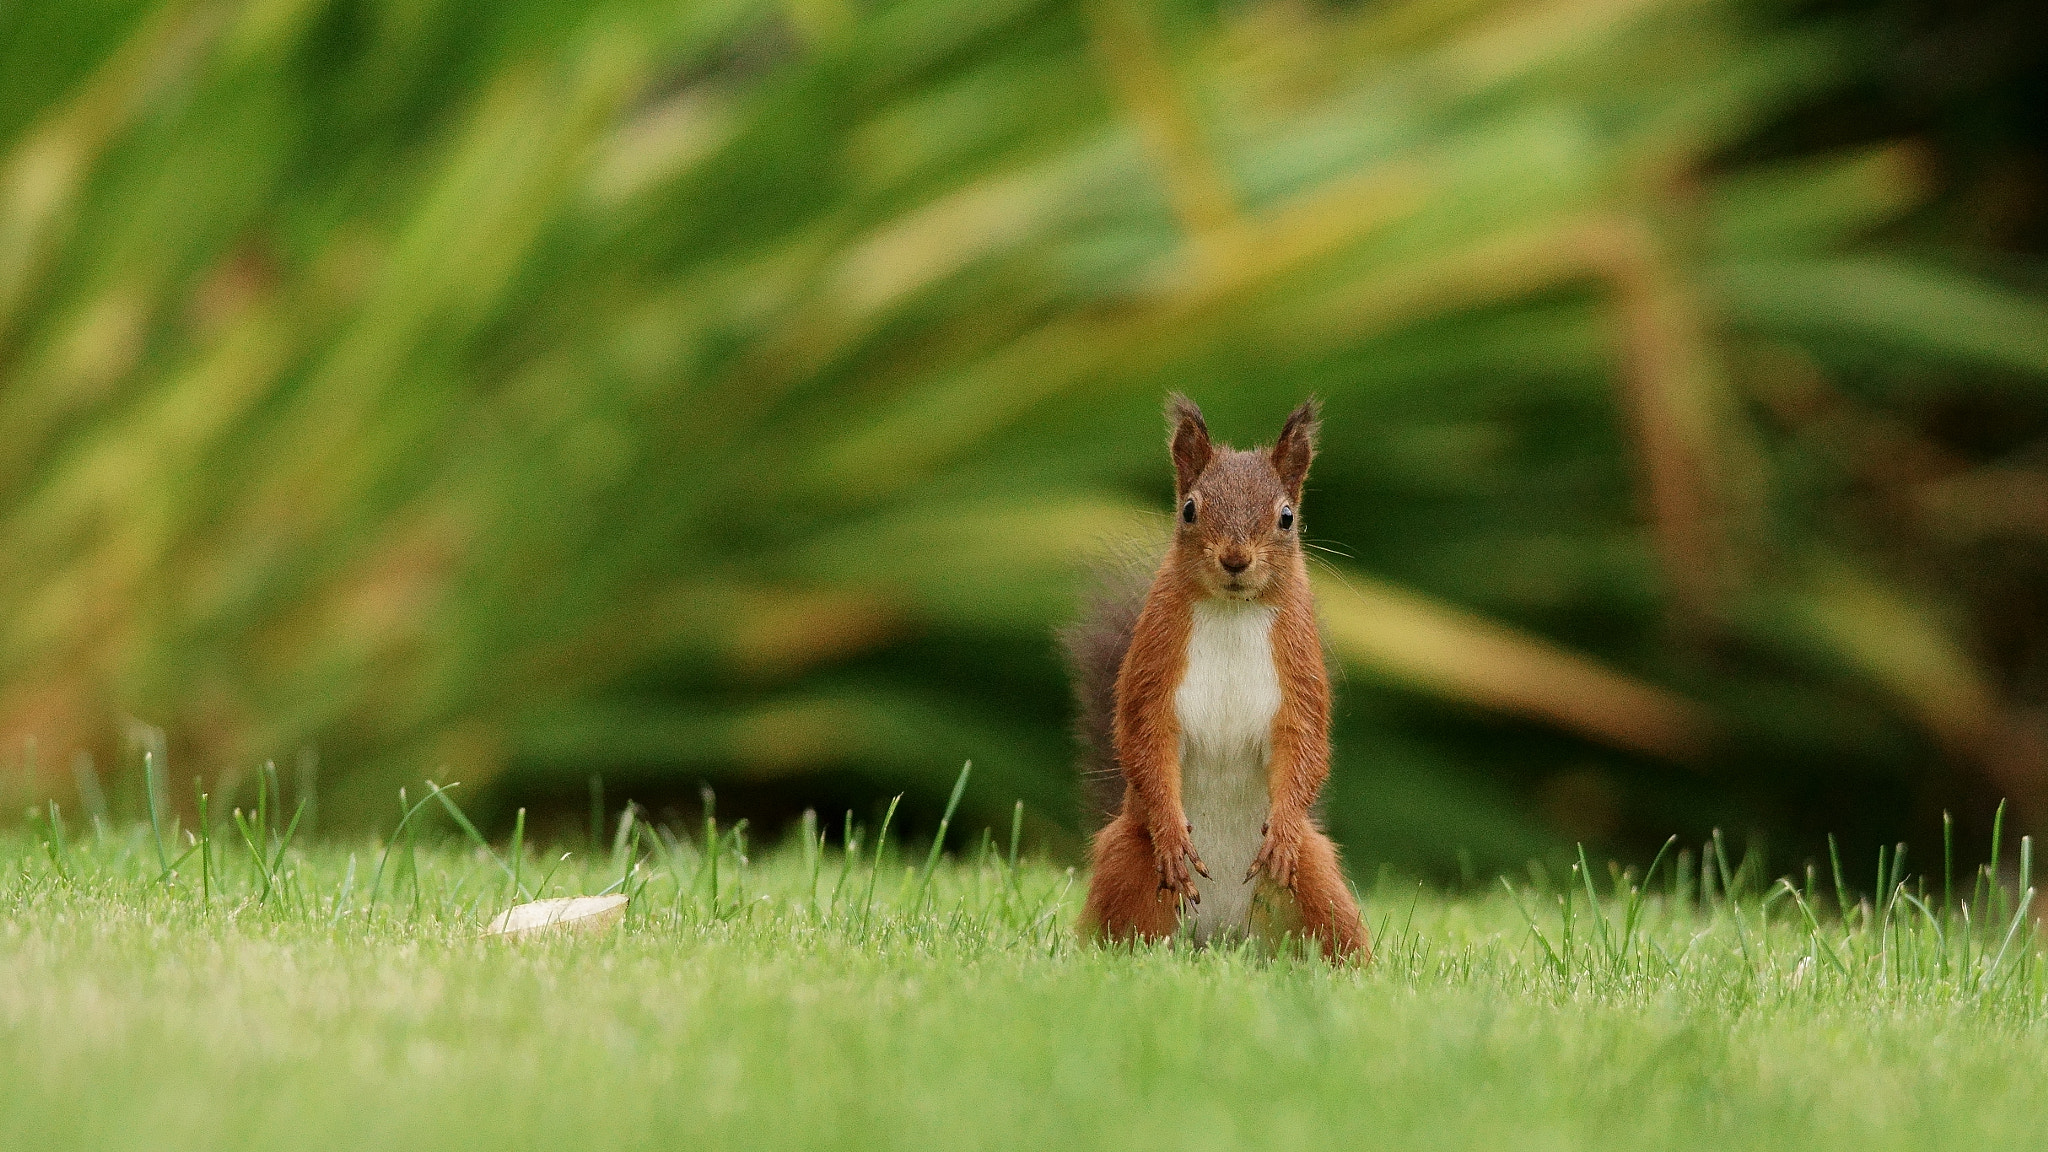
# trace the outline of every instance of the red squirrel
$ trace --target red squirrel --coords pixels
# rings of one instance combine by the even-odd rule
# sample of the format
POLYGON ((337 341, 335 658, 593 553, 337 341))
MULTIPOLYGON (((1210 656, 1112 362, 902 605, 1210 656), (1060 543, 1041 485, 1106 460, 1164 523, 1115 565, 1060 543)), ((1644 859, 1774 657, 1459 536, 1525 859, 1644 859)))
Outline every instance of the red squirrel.
POLYGON ((1167 404, 1176 497, 1174 538, 1136 612, 1107 603, 1066 636, 1084 719, 1124 783, 1121 804, 1093 842, 1093 871, 1081 925, 1084 934, 1109 942, 1167 939, 1185 928, 1197 943, 1298 934, 1337 962, 1363 963, 1370 958, 1369 938, 1331 842, 1311 813, 1329 770, 1330 693, 1300 534, 1302 489, 1315 451, 1319 410, 1313 398, 1292 411, 1272 448, 1243 451, 1213 443, 1198 406, 1176 393, 1167 404))

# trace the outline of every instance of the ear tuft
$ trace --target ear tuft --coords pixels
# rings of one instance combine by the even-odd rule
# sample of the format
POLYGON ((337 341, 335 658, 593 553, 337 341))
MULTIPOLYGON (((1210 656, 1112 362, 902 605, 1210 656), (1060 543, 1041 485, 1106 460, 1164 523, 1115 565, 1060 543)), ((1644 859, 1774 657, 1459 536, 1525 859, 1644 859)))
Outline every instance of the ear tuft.
POLYGON ((1309 396, 1289 415, 1271 452, 1270 459, 1291 499, 1299 504, 1306 476, 1315 451, 1320 425, 1320 402, 1313 396, 1309 396))
POLYGON ((1212 452, 1209 435, 1199 407, 1191 400, 1178 392, 1167 397, 1166 412, 1170 433, 1169 443, 1176 474, 1176 494, 1183 495, 1190 490, 1209 462, 1212 452))

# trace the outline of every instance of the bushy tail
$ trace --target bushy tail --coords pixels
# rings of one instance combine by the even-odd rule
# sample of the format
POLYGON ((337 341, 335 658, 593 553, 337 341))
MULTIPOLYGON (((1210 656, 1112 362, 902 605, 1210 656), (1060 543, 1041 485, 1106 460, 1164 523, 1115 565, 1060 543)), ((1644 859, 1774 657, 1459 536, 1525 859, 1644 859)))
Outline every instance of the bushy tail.
POLYGON ((1131 641, 1156 565, 1153 559, 1135 551, 1095 564, 1077 619, 1058 632, 1077 706, 1076 730, 1081 746, 1079 761, 1085 819, 1091 828, 1107 822, 1120 809, 1124 786, 1116 758, 1113 737, 1116 678, 1131 641))

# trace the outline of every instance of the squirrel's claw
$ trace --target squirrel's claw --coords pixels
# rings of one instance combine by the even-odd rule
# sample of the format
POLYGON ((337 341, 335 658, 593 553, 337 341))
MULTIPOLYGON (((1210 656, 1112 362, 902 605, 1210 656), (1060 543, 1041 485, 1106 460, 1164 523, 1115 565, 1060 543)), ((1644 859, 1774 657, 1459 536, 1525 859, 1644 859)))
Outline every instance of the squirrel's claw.
MULTIPOLYGON (((1185 853, 1185 861, 1192 866, 1193 870, 1205 879, 1211 878, 1209 871, 1196 852, 1190 846, 1185 853)), ((1183 895, 1194 905, 1200 905, 1199 890, 1183 871, 1182 878, 1183 895)))
POLYGON ((1155 859, 1160 879, 1159 890, 1168 891, 1194 905, 1200 905, 1200 894, 1190 876, 1191 870, 1206 879, 1212 876, 1196 851, 1189 836, 1192 832, 1192 824, 1183 821, 1182 835, 1176 836, 1154 832, 1155 859))
MULTIPOLYGON (((1211 878, 1210 874, 1200 857, 1193 847, 1191 841, 1184 850, 1195 871, 1205 878, 1211 878)), ((1191 839, 1194 829, 1192 822, 1185 822, 1185 831, 1191 839)))
POLYGON ((1293 890, 1299 854, 1299 842, 1275 836, 1269 824, 1264 831, 1264 839, 1246 874, 1245 882, 1251 882, 1261 871, 1283 888, 1293 890))

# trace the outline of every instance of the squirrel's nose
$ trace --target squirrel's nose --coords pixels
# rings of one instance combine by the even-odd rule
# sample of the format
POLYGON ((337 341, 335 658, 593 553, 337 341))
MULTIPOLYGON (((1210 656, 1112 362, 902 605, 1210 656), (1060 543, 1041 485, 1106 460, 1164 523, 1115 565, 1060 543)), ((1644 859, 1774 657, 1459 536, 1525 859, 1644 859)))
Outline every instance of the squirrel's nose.
POLYGON ((1249 557, 1241 558, 1232 556, 1220 559, 1221 566, 1232 575, 1238 575, 1245 571, 1250 565, 1249 557))

